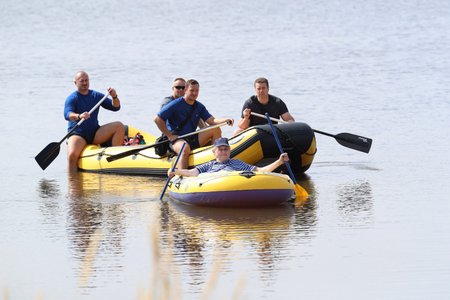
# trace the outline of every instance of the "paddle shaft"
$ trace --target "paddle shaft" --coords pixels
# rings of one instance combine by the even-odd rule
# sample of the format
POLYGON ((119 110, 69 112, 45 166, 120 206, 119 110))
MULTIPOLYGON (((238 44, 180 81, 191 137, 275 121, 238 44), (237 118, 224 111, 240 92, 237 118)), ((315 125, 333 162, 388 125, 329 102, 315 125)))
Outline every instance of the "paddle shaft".
MULTIPOLYGON (((76 130, 85 120, 83 117, 67 134, 63 137, 59 143, 60 144, 76 130)), ((88 112, 89 114, 89 115, 93 113, 104 101, 109 96, 109 92, 107 92, 105 96, 88 112)))
MULTIPOLYGON (((328 136, 335 138, 336 136, 332 134, 317 130, 313 129, 314 132, 328 136)), ((289 123, 283 120, 279 119, 278 119, 271 117, 270 118, 271 120, 277 122, 281 124, 286 124, 289 123)), ((251 113, 251 114, 260 117, 265 118, 267 117, 263 115, 258 113, 252 112, 251 113)))
MULTIPOLYGON (((372 139, 348 133, 342 133, 335 135, 329 133, 314 129, 312 129, 314 132, 331 137, 335 138, 337 142, 343 146, 359 151, 367 153, 369 152, 372 144, 372 139)), ((286 124, 287 122, 283 120, 274 118, 272 117, 268 117, 272 120, 282 124, 286 124)), ((251 114, 262 118, 266 118, 266 116, 255 112, 251 112, 251 114)))
MULTIPOLYGON (((178 155, 176 159, 172 168, 171 167, 171 172, 174 172, 175 170, 181 155, 182 155, 184 149, 186 144, 186 142, 184 142, 178 155)), ((160 196, 160 200, 162 200, 163 197, 167 188, 171 178, 169 176, 166 182, 162 192, 160 196)))
POLYGON ((133 149, 114 155, 107 157, 107 161, 109 162, 113 161, 132 155, 136 154, 143 150, 147 149, 166 143, 170 142, 174 142, 180 139, 186 138, 186 137, 201 133, 219 127, 223 126, 227 124, 227 122, 223 122, 221 123, 203 128, 197 131, 192 132, 178 137, 174 141, 166 140, 139 148, 133 149))
MULTIPOLYGON (((271 118, 268 113, 266 113, 266 117, 270 126, 274 137, 280 152, 280 154, 284 153, 284 151, 280 142, 278 136, 272 123, 271 118)), ((295 186, 297 183, 295 177, 293 173, 289 162, 285 160, 285 164, 287 168, 291 178, 295 186)))

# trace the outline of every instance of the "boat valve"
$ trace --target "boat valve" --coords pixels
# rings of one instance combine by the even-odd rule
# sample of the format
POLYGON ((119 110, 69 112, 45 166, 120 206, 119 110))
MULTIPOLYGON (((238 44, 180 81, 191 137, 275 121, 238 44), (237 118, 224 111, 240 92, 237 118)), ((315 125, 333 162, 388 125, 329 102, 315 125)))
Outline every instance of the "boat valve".
POLYGON ((254 172, 250 171, 245 171, 241 172, 238 174, 247 178, 250 178, 256 175, 254 172))

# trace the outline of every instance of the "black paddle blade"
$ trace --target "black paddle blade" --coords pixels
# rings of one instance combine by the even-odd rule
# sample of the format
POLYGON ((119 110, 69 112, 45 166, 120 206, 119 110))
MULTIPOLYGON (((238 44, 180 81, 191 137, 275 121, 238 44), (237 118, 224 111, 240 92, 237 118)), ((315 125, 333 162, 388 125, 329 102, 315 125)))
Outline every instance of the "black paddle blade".
POLYGON ((146 146, 134 149, 133 149, 107 157, 106 159, 109 163, 110 162, 129 156, 137 154, 141 151, 144 150, 169 142, 169 140, 164 140, 164 141, 153 144, 146 146))
POLYGON ((35 158, 36 161, 43 170, 45 170, 53 161, 58 155, 60 150, 60 143, 55 142, 51 142, 53 143, 48 144, 35 158))
POLYGON ((105 159, 109 162, 111 162, 125 157, 139 153, 139 152, 144 149, 140 148, 137 148, 139 149, 134 149, 130 150, 114 155, 108 157, 105 159))
POLYGON ((367 153, 369 153, 372 143, 372 139, 366 137, 358 136, 353 134, 347 133, 341 133, 334 136, 338 143, 346 147, 359 151, 367 153))

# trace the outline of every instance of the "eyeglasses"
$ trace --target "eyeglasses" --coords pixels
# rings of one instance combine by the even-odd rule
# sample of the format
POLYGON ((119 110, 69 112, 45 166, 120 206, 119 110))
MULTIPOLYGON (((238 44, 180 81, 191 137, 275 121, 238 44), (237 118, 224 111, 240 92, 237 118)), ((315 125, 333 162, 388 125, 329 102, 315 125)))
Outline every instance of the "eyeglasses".
POLYGON ((184 90, 185 88, 185 86, 174 86, 175 89, 180 90, 184 90))

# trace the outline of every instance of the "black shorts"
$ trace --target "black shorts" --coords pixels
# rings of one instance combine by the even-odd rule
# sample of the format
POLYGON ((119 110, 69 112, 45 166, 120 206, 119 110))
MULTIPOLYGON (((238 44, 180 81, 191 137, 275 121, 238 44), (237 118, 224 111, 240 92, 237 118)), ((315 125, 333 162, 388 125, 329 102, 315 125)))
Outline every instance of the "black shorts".
MULTIPOLYGON (((186 141, 189 145, 192 151, 193 150, 199 148, 200 146, 198 138, 198 134, 194 134, 196 135, 189 136, 182 139, 182 140, 186 141)), ((170 147, 173 151, 172 147, 172 144, 170 144, 170 147)))
MULTIPOLYGON (((70 136, 75 135, 82 137, 85 140, 88 145, 91 144, 93 144, 93 140, 95 136, 82 135, 78 133, 75 133, 70 136)), ((100 145, 102 147, 111 147, 112 145, 112 140, 108 140, 100 145)), ((67 139, 68 141, 68 138, 67 139)), ((67 144, 67 141, 66 142, 67 144)))
POLYGON ((82 137, 86 142, 88 144, 92 144, 94 137, 94 136, 83 135, 78 133, 75 133, 71 134, 68 138, 67 136, 66 144, 67 142, 70 137, 75 135, 78 136, 82 137))

